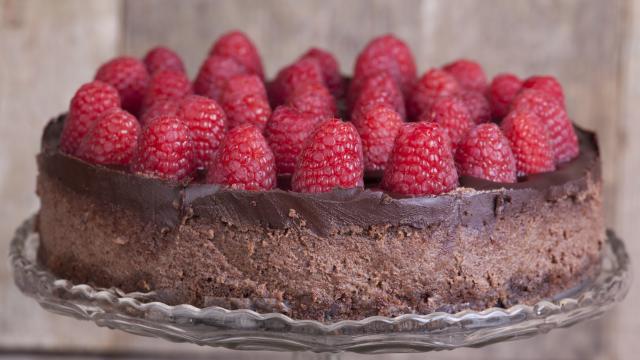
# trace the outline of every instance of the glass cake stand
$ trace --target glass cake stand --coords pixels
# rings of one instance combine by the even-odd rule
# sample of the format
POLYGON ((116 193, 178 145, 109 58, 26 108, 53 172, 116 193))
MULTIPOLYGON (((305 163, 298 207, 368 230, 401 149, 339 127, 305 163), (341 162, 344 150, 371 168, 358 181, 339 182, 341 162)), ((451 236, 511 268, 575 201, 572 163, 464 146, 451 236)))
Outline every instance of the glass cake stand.
POLYGON ((464 311, 453 314, 439 312, 426 315, 408 314, 392 318, 377 316, 355 321, 341 321, 333 323, 294 319, 278 313, 261 314, 250 310, 229 310, 218 307, 198 308, 188 305, 171 306, 153 301, 154 293, 125 293, 116 288, 99 288, 84 284, 74 284, 67 280, 58 278, 37 262, 36 256, 39 240, 33 216, 19 227, 11 244, 10 256, 15 282, 22 292, 38 301, 42 307, 54 313, 95 322, 97 325, 141 335, 161 338, 172 341, 247 350, 263 350, 333 352, 349 351, 365 353, 414 352, 478 346, 545 333, 555 328, 569 326, 586 319, 602 314, 624 298, 630 286, 629 258, 623 243, 612 231, 608 231, 602 258, 602 269, 596 279, 578 288, 559 294, 553 299, 542 301, 532 306, 518 305, 506 309, 491 308, 480 311, 464 311))

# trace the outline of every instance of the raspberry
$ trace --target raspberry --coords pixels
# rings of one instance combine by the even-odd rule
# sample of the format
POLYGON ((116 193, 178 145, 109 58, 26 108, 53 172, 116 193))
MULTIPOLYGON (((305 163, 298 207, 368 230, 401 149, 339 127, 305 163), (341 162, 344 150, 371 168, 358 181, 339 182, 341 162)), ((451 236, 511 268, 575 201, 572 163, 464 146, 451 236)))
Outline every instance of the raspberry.
POLYGON ((475 91, 463 91, 459 96, 465 104, 468 109, 471 116, 473 120, 476 124, 485 123, 491 121, 491 108, 489 102, 486 97, 482 93, 475 91))
POLYGON ((282 69, 277 75, 270 89, 271 91, 271 99, 274 105, 279 105, 285 103, 296 86, 307 83, 315 83, 324 84, 324 80, 321 68, 317 60, 312 58, 304 58, 282 69))
POLYGON ((552 145, 544 125, 535 113, 526 111, 511 111, 504 119, 501 124, 502 131, 509 141, 512 150, 516 160, 516 169, 519 176, 544 172, 553 171, 555 167, 552 145))
POLYGON ((176 116, 179 108, 180 100, 178 99, 167 99, 165 100, 157 101, 153 103, 149 108, 144 109, 139 119, 141 126, 143 126, 148 123, 154 118, 158 116, 165 115, 171 115, 176 116))
POLYGON ((352 118, 356 112, 362 110, 370 105, 381 103, 387 104, 394 108, 401 116, 404 119, 406 115, 404 100, 400 89, 397 83, 389 73, 380 72, 369 76, 365 78, 354 79, 349 89, 348 99, 350 107, 352 110, 352 118))
POLYGON ((514 109, 532 112, 536 114, 544 125, 549 135, 553 150, 556 165, 570 160, 576 157, 579 152, 578 140, 571 122, 564 108, 553 96, 541 91, 529 89, 520 92, 511 105, 514 109))
POLYGON ((276 173, 274 156, 265 139, 258 128, 251 124, 247 123, 231 129, 223 140, 215 156, 214 161, 207 174, 207 182, 217 184, 225 185, 231 188, 256 191, 272 189, 276 183, 276 173))
POLYGON ((358 114, 360 115, 352 120, 360 135, 362 142, 365 170, 373 171, 378 170, 384 170, 396 136, 404 122, 400 115, 392 108, 385 104, 377 104, 358 114))
POLYGON ((223 35, 215 42, 210 51, 209 56, 215 55, 232 58, 247 69, 250 72, 257 75, 262 79, 264 78, 264 71, 260 56, 255 46, 245 33, 238 31, 232 31, 223 35))
POLYGON ((442 130, 446 132, 451 141, 453 153, 457 149, 457 145, 462 141, 469 131, 473 128, 474 123, 468 110, 465 104, 459 97, 451 96, 444 96, 436 99, 430 110, 422 115, 419 120, 429 122, 434 122, 439 124, 442 130))
POLYGON ((450 141, 445 131, 437 123, 418 122, 416 123, 408 123, 402 126, 395 140, 394 145, 384 172, 382 183, 382 187, 390 192, 402 195, 418 196, 423 195, 435 195, 450 191, 456 188, 458 184, 458 177, 451 149, 450 141))
POLYGON ((407 104, 407 110, 408 114, 411 119, 417 119, 420 115, 428 110, 438 97, 461 94, 462 89, 455 78, 445 71, 438 69, 431 69, 420 78, 416 84, 411 95, 409 96, 407 104))
POLYGON ((379 72, 386 72, 393 76, 398 82, 401 89, 404 95, 408 95, 416 79, 416 67, 412 53, 408 46, 401 40, 390 34, 387 34, 373 39, 367 44, 365 48, 357 57, 354 73, 354 78, 366 77, 379 72))
POLYGON ((556 100, 564 108, 565 102, 563 88, 556 78, 550 76, 546 76, 538 75, 536 76, 532 76, 528 78, 523 82, 522 87, 524 89, 532 89, 540 91, 546 93, 556 100))
POLYGON ((308 112, 318 116, 329 117, 334 117, 337 111, 335 99, 331 94, 329 90, 324 84, 314 83, 305 83, 296 87, 285 104, 304 112, 308 112))
POLYGON ((264 85, 260 78, 256 75, 240 75, 229 79, 222 94, 220 103, 227 115, 230 128, 246 123, 250 123, 262 130, 266 124, 271 114, 271 110, 264 85))
POLYGON ((120 98, 116 89, 109 84, 99 81, 95 81, 82 85, 77 91, 71 101, 68 115, 66 119, 60 140, 60 149, 64 152, 70 154, 74 154, 84 137, 91 127, 104 112, 112 108, 116 108, 120 107, 120 98))
POLYGON ((513 183, 517 181, 516 172, 516 161, 508 141, 497 125, 493 123, 485 123, 479 125, 472 129, 465 139, 461 142, 455 155, 457 168, 461 176, 470 176, 485 179, 490 181, 506 183, 513 183))
POLYGON ((468 90, 483 92, 487 89, 487 79, 483 69, 478 63, 467 59, 461 59, 443 66, 443 70, 452 75, 459 83, 462 87, 468 90))
POLYGON ((363 187, 363 175, 364 171, 362 147, 360 138, 353 124, 344 122, 337 119, 331 119, 325 121, 317 127, 309 137, 298 158, 295 170, 292 177, 292 191, 313 193, 328 192, 336 188, 348 188, 363 187))
POLYGON ((338 62, 334 56, 330 52, 317 48, 312 48, 302 55, 301 59, 309 58, 314 59, 317 61, 322 71, 324 82, 327 87, 336 98, 343 96, 343 81, 338 62))
POLYGON ((508 113, 513 100, 522 87, 522 83, 519 78, 512 74, 504 73, 506 74, 501 74, 494 77, 487 91, 487 95, 491 108, 493 118, 498 119, 504 118, 508 113))
POLYGON ((143 104, 143 112, 157 101, 163 101, 169 99, 179 99, 191 93, 191 84, 185 73, 183 72, 172 70, 159 70, 151 78, 144 97, 143 104))
POLYGON ((152 75, 158 71, 163 70, 171 70, 186 73, 184 65, 182 60, 176 52, 164 46, 158 46, 149 50, 145 56, 143 61, 148 71, 148 73, 152 75))
POLYGON ((580 151, 579 141, 571 120, 567 116, 566 121, 550 124, 549 123, 547 129, 549 132, 554 151, 554 157, 557 165, 567 162, 574 159, 579 155, 580 151))
POLYGON ((213 100, 208 98, 196 95, 189 95, 180 101, 176 113, 189 130, 193 146, 195 165, 200 168, 207 167, 212 160, 213 155, 216 151, 226 132, 227 126, 227 118, 221 106, 213 100))
POLYGON ((305 141, 315 128, 324 118, 308 113, 304 113, 294 108, 287 106, 279 106, 274 111, 265 129, 265 136, 274 154, 277 168, 277 174, 289 174, 293 173, 297 158, 301 151, 305 141))
POLYGON ((78 149, 78 157, 90 162, 97 164, 108 165, 128 165, 132 158, 137 145, 138 137, 141 131, 139 123, 134 116, 123 110, 118 108, 112 108, 104 113, 97 121, 85 137, 80 145, 78 149))
POLYGON ((130 57, 122 56, 124 57, 118 57, 100 66, 95 76, 95 80, 103 81, 113 86, 118 90, 121 100, 122 108, 133 114, 138 114, 149 80, 149 75, 143 63, 137 59, 130 57))
POLYGON ((201 67, 194 83, 194 90, 196 94, 208 97, 213 99, 219 101, 223 89, 228 79, 235 76, 249 73, 245 67, 232 58, 216 55, 212 55, 207 58, 201 67))
POLYGON ((145 125, 132 162, 132 171, 142 175, 161 178, 166 180, 179 181, 186 180, 192 173, 194 169, 194 157, 193 146, 188 128, 177 116, 158 116, 145 125))

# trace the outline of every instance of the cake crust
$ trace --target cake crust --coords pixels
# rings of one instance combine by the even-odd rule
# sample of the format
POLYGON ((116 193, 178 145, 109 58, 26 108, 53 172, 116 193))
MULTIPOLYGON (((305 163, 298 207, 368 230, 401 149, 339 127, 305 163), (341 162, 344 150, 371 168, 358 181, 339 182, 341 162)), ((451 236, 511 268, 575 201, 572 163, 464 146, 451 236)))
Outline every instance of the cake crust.
POLYGON ((56 274, 76 282, 118 287, 125 291, 154 291, 158 300, 171 304, 216 305, 228 308, 248 308, 261 312, 281 312, 298 319, 333 321, 379 315, 394 316, 402 314, 482 308, 535 302, 580 284, 595 273, 605 233, 602 214, 600 161, 594 135, 580 130, 581 156, 552 173, 534 175, 516 184, 498 184, 472 178, 462 178, 460 189, 436 197, 400 198, 373 188, 334 191, 326 194, 304 194, 281 190, 254 192, 231 190, 214 185, 169 183, 83 162, 58 152, 58 139, 65 116, 53 120, 45 129, 39 161, 38 191, 42 203, 37 223, 41 239, 39 258, 56 274))

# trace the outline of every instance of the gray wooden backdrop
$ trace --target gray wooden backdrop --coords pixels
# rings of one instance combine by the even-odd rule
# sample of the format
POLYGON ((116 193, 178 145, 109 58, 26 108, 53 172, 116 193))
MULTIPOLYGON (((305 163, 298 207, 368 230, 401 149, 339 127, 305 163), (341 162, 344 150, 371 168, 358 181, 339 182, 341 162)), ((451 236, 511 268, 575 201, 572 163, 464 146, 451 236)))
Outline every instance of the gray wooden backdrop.
MULTIPOLYGON (((6 260, 8 244, 15 227, 39 206, 34 193, 36 168, 34 160, 42 127, 50 117, 65 110, 77 86, 91 79, 96 67, 111 56, 123 53, 140 56, 151 46, 162 43, 175 48, 183 56, 192 76, 216 36, 235 27, 246 31, 257 44, 270 76, 312 45, 328 48, 337 55, 345 72, 350 72, 355 55, 371 36, 392 31, 407 41, 413 49, 420 71, 463 56, 479 60, 491 76, 503 70, 519 74, 552 73, 564 83, 570 116, 579 124, 597 131, 603 152, 607 223, 624 238, 638 270, 640 263, 640 240, 637 236, 637 217, 640 212, 640 118, 640 0, 568 0, 564 1, 462 0, 405 0, 401 1, 365 0, 256 0, 180 1, 158 0, 0 0, 0 219, 0 275, 0 352, 19 351, 122 352, 176 354, 184 359, 190 356, 232 358, 300 358, 302 354, 246 353, 172 344, 102 329, 91 324, 49 315, 15 289, 6 260)), ((636 359, 640 351, 640 317, 635 307, 640 305, 640 287, 634 286, 625 302, 608 317, 532 339, 492 346, 427 355, 431 358, 454 359, 472 358, 484 359, 636 359)), ((395 355, 393 359, 419 359, 426 355, 395 355)))

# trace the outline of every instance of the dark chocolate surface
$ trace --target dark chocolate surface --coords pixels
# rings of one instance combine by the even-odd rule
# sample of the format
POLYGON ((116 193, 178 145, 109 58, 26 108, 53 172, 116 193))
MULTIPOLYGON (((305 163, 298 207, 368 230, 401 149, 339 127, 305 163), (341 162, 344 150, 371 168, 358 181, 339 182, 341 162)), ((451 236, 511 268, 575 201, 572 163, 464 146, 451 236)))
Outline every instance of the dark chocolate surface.
POLYGON ((119 169, 93 165, 58 151, 58 143, 65 116, 62 115, 48 124, 43 134, 42 151, 38 158, 41 170, 51 177, 56 178, 71 189, 117 206, 124 206, 138 212, 142 219, 167 227, 175 227, 186 217, 201 216, 218 218, 233 225, 260 225, 279 230, 297 226, 303 221, 306 228, 317 234, 329 234, 351 226, 366 227, 377 224, 404 225, 420 228, 454 217, 459 217, 463 226, 491 222, 496 216, 518 210, 529 202, 536 200, 552 201, 560 198, 574 196, 589 187, 589 176, 600 177, 600 166, 595 134, 577 128, 581 146, 580 156, 551 173, 533 175, 514 184, 502 184, 469 177, 461 177, 459 189, 443 195, 408 198, 397 197, 374 188, 358 189, 338 189, 330 193, 307 194, 277 189, 261 192, 226 189, 217 185, 192 183, 188 184, 174 183, 132 174, 119 169))

